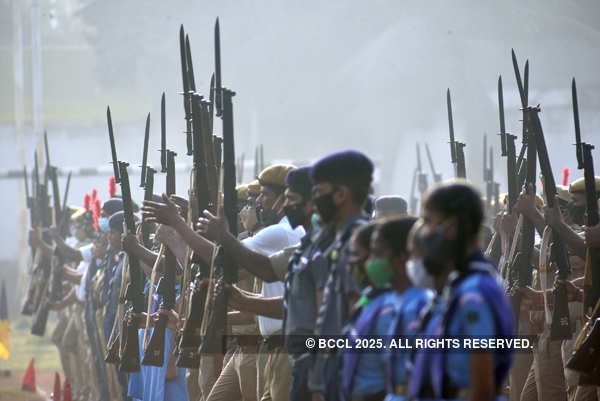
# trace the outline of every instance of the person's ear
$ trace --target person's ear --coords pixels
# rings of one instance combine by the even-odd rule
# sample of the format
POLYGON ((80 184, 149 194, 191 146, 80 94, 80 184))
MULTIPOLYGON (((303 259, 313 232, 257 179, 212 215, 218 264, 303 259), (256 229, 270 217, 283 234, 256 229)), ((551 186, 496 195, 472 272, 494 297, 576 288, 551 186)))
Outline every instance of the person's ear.
POLYGON ((339 206, 340 205, 345 203, 350 197, 351 196, 349 188, 346 186, 343 185, 336 187, 333 193, 333 199, 335 204, 339 206))

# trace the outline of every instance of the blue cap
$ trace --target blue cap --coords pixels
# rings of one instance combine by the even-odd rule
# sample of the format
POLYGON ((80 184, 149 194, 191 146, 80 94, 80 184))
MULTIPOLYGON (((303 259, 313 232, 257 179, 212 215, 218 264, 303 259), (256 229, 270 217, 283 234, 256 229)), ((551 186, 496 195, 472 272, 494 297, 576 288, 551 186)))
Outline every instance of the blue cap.
POLYGON ((348 150, 331 154, 322 158, 314 164, 311 170, 311 178, 313 183, 330 182, 334 184, 351 185, 366 185, 367 187, 371 184, 373 171, 373 164, 367 156, 360 152, 353 150, 348 150))

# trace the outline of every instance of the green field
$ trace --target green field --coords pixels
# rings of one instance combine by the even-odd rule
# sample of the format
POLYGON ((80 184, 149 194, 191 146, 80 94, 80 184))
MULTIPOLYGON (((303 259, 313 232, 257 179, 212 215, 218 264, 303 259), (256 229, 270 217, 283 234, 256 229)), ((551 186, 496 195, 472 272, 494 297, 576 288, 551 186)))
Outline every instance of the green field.
POLYGON ((42 371, 60 371, 61 367, 58 352, 50 337, 54 326, 53 322, 49 321, 46 329, 46 333, 44 337, 39 337, 31 335, 29 331, 31 326, 31 318, 21 317, 16 320, 11 321, 10 356, 6 361, 0 360, 0 370, 8 369, 14 371, 20 371, 26 369, 31 359, 35 357, 35 369, 42 371))

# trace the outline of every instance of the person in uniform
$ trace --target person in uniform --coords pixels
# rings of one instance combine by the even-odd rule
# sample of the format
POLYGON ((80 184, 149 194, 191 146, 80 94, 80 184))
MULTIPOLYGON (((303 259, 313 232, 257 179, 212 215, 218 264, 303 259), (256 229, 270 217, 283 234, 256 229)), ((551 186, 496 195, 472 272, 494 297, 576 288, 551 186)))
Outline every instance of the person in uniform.
POLYGON ((401 216, 406 216, 408 212, 408 208, 407 203, 405 199, 399 196, 393 195, 385 195, 377 198, 374 203, 374 207, 373 218, 378 219, 401 216))
MULTIPOLYGON (((315 329, 315 335, 341 335, 343 327, 348 320, 349 312, 359 296, 361 289, 353 280, 347 268, 350 252, 349 248, 351 235, 355 229, 367 221, 367 217, 363 212, 372 180, 373 165, 370 159, 358 151, 349 150, 328 155, 315 163, 311 170, 313 201, 322 223, 326 226, 323 230, 329 230, 334 238, 332 244, 323 252, 328 264, 328 278, 325 285, 322 302, 319 309, 315 329)), ((333 350, 317 354, 309 375, 309 387, 313 400, 325 399, 335 401, 340 398, 339 388, 340 372, 340 354, 333 350)))
MULTIPOLYGON (((461 182, 450 182, 436 187, 425 195, 423 205, 423 224, 416 234, 423 258, 413 258, 414 268, 431 277, 438 294, 425 316, 419 333, 437 339, 449 338, 456 336, 471 338, 491 337, 498 338, 514 336, 514 325, 510 303, 504 293, 500 278, 495 268, 483 255, 479 247, 478 235, 483 218, 483 204, 477 191, 468 184, 461 182)), ((409 397, 416 399, 440 400, 447 399, 486 401, 503 399, 501 392, 512 361, 512 350, 500 349, 492 351, 477 350, 477 352, 460 347, 455 352, 426 349, 416 350, 408 391, 409 397)))

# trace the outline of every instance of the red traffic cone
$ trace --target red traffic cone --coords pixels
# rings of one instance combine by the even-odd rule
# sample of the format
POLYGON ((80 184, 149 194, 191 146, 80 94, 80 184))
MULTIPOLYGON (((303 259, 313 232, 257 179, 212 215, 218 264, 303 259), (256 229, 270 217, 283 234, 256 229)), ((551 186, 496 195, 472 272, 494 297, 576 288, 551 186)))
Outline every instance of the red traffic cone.
POLYGON ((60 376, 58 372, 56 372, 55 375, 54 387, 53 391, 53 395, 52 399, 55 401, 60 400, 61 392, 61 385, 60 376))
POLYGON ((32 358, 25 374, 22 384, 22 389, 23 391, 27 391, 36 392, 35 375, 34 363, 34 359, 32 358))
POLYGON ((68 379, 65 379, 63 401, 72 401, 71 388, 68 379))

